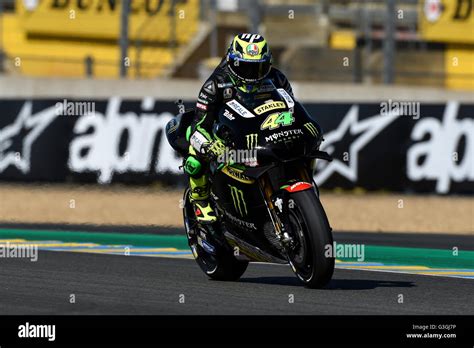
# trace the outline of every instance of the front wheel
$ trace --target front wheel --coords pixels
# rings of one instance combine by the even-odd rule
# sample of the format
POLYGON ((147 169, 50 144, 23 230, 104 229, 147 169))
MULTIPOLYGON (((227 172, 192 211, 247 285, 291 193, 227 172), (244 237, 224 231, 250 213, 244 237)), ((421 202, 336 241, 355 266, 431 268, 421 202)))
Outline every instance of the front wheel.
POLYGON ((333 274, 335 261, 334 257, 325 255, 328 246, 333 247, 333 240, 330 226, 324 210, 318 198, 313 190, 305 190, 297 192, 291 194, 289 198, 289 229, 295 243, 288 253, 289 262, 296 276, 309 288, 320 288, 325 286, 331 279, 333 274))
MULTIPOLYGON (((209 232, 209 227, 201 226, 196 220, 192 205, 189 199, 189 188, 184 193, 184 200, 183 215, 188 242, 188 244, 198 265, 206 275, 215 280, 234 281, 239 279, 247 269, 248 262, 244 261, 240 261, 235 258, 232 253, 232 249, 226 245, 224 241, 216 241, 209 232)), ((216 226, 211 227, 216 229, 216 226)), ((220 231, 215 232, 220 233, 220 231)))

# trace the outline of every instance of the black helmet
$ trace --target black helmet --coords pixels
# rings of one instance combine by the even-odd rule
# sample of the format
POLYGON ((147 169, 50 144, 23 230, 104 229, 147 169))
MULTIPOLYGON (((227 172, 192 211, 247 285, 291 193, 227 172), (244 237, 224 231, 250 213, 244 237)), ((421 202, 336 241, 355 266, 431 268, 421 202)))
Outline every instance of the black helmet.
POLYGON ((255 34, 243 33, 234 37, 228 50, 226 58, 231 76, 235 80, 237 87, 246 92, 253 91, 255 87, 267 76, 271 69, 272 61, 272 57, 266 41, 261 35, 255 34))

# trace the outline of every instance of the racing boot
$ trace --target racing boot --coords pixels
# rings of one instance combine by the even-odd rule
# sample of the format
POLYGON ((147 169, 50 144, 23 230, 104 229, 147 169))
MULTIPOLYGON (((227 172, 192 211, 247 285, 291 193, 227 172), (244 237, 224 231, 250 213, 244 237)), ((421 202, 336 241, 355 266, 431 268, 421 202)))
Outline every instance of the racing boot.
POLYGON ((193 205, 195 215, 198 221, 202 224, 211 224, 217 221, 216 215, 209 201, 209 193, 210 189, 207 175, 202 175, 201 177, 197 178, 190 177, 189 180, 191 191, 190 196, 190 200, 193 205))

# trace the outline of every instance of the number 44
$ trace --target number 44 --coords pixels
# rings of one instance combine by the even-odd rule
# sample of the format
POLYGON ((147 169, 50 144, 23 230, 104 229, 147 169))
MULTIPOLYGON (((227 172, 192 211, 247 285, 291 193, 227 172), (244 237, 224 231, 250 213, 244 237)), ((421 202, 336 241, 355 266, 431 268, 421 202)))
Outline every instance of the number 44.
POLYGON ((277 128, 281 126, 288 126, 294 123, 294 117, 290 111, 285 111, 285 112, 270 114, 261 125, 261 130, 269 129, 272 130, 277 128))

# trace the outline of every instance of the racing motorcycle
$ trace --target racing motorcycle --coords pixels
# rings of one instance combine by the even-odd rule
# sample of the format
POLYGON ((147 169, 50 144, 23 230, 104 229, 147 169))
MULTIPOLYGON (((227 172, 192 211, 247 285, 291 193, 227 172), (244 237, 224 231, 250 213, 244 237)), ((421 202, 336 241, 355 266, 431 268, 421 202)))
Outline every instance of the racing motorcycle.
MULTIPOLYGON (((183 218, 189 246, 198 265, 210 278, 218 280, 237 280, 242 276, 250 262, 289 264, 296 275, 304 285, 310 288, 324 287, 331 279, 334 269, 334 257, 324 254, 328 246, 333 246, 333 237, 327 217, 319 199, 319 189, 312 178, 316 159, 333 160, 328 154, 318 149, 322 139, 321 129, 300 103, 296 102, 284 89, 276 88, 268 79, 257 92, 251 94, 238 91, 225 103, 213 128, 213 136, 220 139, 226 146, 226 156, 210 162, 211 203, 218 217, 218 222, 208 225, 198 223, 190 199, 190 188, 186 188, 183 199, 183 218)), ((167 124, 166 133, 170 145, 185 158, 188 152, 190 136, 190 126, 195 111, 191 109, 177 115, 167 124)))

